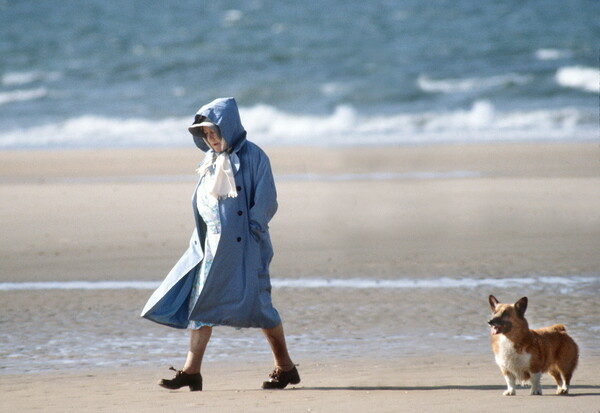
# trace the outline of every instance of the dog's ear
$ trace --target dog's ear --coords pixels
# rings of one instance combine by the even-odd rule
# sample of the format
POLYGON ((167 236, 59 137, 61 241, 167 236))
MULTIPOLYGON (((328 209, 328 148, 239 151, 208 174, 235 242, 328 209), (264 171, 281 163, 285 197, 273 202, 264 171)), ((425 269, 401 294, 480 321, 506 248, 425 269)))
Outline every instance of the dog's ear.
POLYGON ((527 297, 523 297, 517 301, 514 305, 516 311, 518 316, 523 319, 524 317, 525 312, 527 308, 528 303, 528 299, 527 297))
POLYGON ((492 310, 495 310, 495 308, 499 302, 495 296, 494 295, 490 295, 489 298, 489 303, 491 307, 492 310))

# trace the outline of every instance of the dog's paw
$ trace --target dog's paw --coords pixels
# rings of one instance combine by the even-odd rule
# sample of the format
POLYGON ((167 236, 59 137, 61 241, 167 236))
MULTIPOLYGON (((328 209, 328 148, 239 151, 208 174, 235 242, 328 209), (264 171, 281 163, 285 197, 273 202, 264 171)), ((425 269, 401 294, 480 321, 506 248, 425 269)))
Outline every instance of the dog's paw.
POLYGON ((568 388, 558 388, 556 392, 557 395, 568 395, 568 388))
POLYGON ((504 396, 511 396, 516 395, 516 391, 513 389, 508 389, 501 394, 504 396))
POLYGON ((533 389, 532 387, 532 391, 531 389, 530 395, 537 395, 541 396, 542 394, 542 390, 540 389, 533 389))

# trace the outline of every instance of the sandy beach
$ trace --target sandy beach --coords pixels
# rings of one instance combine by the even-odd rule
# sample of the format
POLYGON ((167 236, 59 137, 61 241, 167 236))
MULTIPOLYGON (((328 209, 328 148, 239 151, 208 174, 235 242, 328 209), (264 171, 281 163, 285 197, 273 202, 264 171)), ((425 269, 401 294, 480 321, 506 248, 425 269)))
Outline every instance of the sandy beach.
MULTIPOLYGON (((270 355, 258 331, 222 330, 212 341, 204 368, 205 392, 168 392, 156 386, 156 380, 168 375, 167 366, 183 362, 187 341, 185 332, 175 331, 138 318, 150 290, 0 290, 1 323, 4 343, 0 353, 0 411, 47 412, 92 411, 217 411, 366 412, 475 412, 503 410, 597 412, 600 405, 600 314, 597 303, 600 257, 600 146, 596 143, 527 143, 367 148, 264 148, 270 157, 277 182, 279 210, 270 227, 276 255, 270 268, 273 279, 421 280, 489 280, 467 288, 276 288, 272 296, 283 318, 292 354, 300 369, 303 383, 290 390, 276 392, 258 390, 270 367, 270 355), (508 302, 527 294, 531 301, 527 315, 532 327, 563 322, 581 347, 580 365, 573 378, 572 397, 554 397, 551 378, 543 377, 544 397, 528 397, 528 389, 518 389, 516 397, 501 397, 505 382, 492 358, 486 323, 488 293, 508 302), (497 284, 494 280, 528 278, 536 284, 497 284), (111 355, 110 360, 93 358, 98 353, 111 355), (154 339, 158 351, 150 352, 154 339)), ((196 149, 146 149, 0 152, 0 283, 90 281, 160 281, 186 248, 192 229, 191 197, 195 182, 194 167, 203 157, 196 149)))
POLYGON ((154 370, 126 369, 72 373, 58 373, 35 376, 0 376, 3 398, 1 403, 2 411, 41 412, 129 412, 133 411, 154 412, 176 411, 253 412, 274 412, 283 410, 291 412, 459 412, 472 413, 525 410, 534 413, 557 411, 578 413, 597 412, 600 395, 600 387, 597 373, 600 359, 589 360, 577 372, 577 383, 572 390, 572 396, 564 397, 555 396, 549 382, 544 380, 544 396, 530 396, 527 389, 518 389, 516 396, 504 398, 501 394, 504 389, 497 369, 489 358, 456 356, 451 357, 411 358, 394 360, 364 359, 302 365, 302 384, 282 391, 265 391, 258 388, 261 378, 256 373, 263 367, 251 362, 236 366, 224 363, 206 365, 204 376, 212 378, 202 392, 176 391, 162 391, 155 383, 162 376, 154 370))

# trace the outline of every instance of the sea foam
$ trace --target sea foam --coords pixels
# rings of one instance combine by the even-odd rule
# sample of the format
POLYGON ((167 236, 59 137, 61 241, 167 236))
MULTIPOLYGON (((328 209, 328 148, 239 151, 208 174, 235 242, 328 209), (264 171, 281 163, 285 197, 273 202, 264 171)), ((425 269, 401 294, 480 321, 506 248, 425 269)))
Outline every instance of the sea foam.
MULTIPOLYGON (((426 279, 416 278, 384 279, 356 278, 323 278, 315 277, 292 279, 294 278, 274 278, 270 281, 275 288, 311 289, 315 288, 352 289, 447 289, 484 287, 507 288, 527 287, 531 289, 553 286, 568 287, 592 285, 600 282, 599 277, 589 276, 524 276, 522 277, 490 278, 456 278, 446 277, 426 279)), ((158 288, 159 282, 155 281, 52 281, 48 282, 8 282, 0 283, 0 291, 39 290, 121 290, 125 289, 146 290, 152 290, 158 288)))
MULTIPOLYGON (((416 145, 421 144, 508 141, 569 140, 592 141, 597 139, 597 118, 592 110, 588 112, 570 107, 551 109, 527 110, 500 110, 488 100, 477 100, 471 107, 442 111, 428 111, 413 113, 399 112, 382 115, 361 115, 354 107, 346 105, 339 106, 330 113, 311 115, 283 111, 267 104, 240 108, 242 119, 250 139, 261 146, 315 146, 320 147, 386 145, 416 145)), ((119 118, 91 115, 84 115, 62 121, 0 131, 0 149, 55 148, 154 147, 174 147, 191 146, 191 137, 187 130, 189 116, 158 119, 130 118, 119 118)), ((46 93, 44 88, 31 95, 23 95, 22 98, 36 98, 46 93)))
POLYGON ((0 92, 0 105, 10 104, 9 103, 25 101, 33 100, 45 97, 48 93, 48 89, 41 87, 43 88, 27 89, 17 90, 5 92, 0 92))
POLYGON ((477 100, 471 107, 444 111, 428 111, 413 113, 402 112, 371 116, 361 115, 353 106, 338 106, 331 114, 321 115, 309 115, 289 113, 278 110, 270 106, 262 105, 242 109, 242 117, 249 133, 257 143, 267 145, 292 145, 345 146, 449 143, 462 142, 540 140, 564 140, 576 138, 580 140, 593 140, 598 138, 593 114, 570 108, 530 110, 500 110, 487 100, 477 100))
POLYGON ((563 87, 578 89, 587 92, 596 93, 600 92, 600 70, 591 67, 577 66, 562 67, 558 70, 555 76, 556 82, 563 87))
POLYGON ((4 74, 1 79, 1 83, 6 86, 24 85, 33 82, 39 78, 39 72, 35 71, 29 71, 27 72, 9 72, 4 74))
POLYGON ((549 48, 544 48, 542 49, 538 49, 535 53, 535 57, 539 60, 555 60, 565 58, 572 56, 570 52, 566 50, 553 49, 549 48))
POLYGON ((510 74, 480 78, 476 77, 472 78, 456 79, 433 79, 428 76, 421 74, 417 80, 417 84, 421 90, 430 93, 453 93, 479 91, 504 87, 512 85, 520 85, 525 84, 531 81, 533 77, 516 74, 510 74))

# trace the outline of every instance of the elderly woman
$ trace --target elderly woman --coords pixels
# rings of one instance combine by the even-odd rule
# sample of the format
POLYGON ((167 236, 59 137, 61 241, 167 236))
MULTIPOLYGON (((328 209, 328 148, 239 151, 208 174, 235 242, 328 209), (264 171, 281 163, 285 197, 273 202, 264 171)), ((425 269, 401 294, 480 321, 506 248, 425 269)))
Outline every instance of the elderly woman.
POLYGON ((214 326, 253 327, 262 329, 273 353, 275 367, 268 380, 262 384, 265 389, 282 388, 300 382, 299 374, 288 353, 280 316, 272 304, 269 266, 273 252, 267 225, 277 210, 276 190, 268 157, 259 147, 246 139, 246 132, 242 126, 237 105, 233 98, 220 98, 204 106, 198 112, 190 129, 195 143, 206 155, 198 170, 200 177, 193 198, 195 228, 187 250, 148 301, 142 313, 142 317, 172 327, 190 330, 190 346, 184 368, 176 371, 174 379, 162 379, 158 385, 170 389, 177 389, 188 385, 191 391, 202 390, 201 368, 203 356, 214 326))

